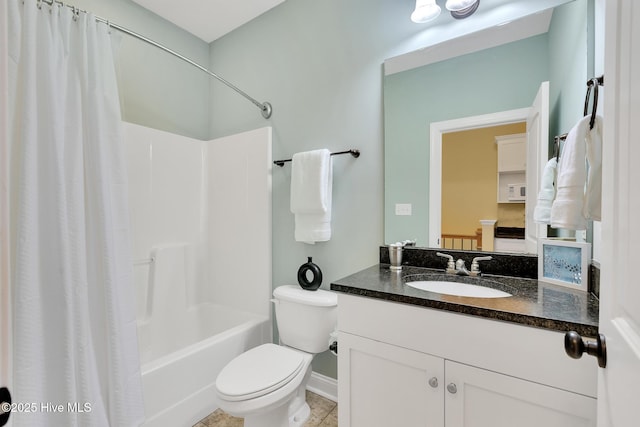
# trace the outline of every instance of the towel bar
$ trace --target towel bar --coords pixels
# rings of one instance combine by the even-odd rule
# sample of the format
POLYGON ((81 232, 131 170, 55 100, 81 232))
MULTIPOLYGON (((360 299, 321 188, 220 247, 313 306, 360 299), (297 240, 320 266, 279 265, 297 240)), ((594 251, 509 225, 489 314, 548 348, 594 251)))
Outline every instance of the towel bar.
MULTIPOLYGON (((352 150, 348 150, 339 152, 331 153, 331 156, 345 154, 351 154, 354 158, 358 158, 360 155, 360 151, 357 149, 350 149, 352 150)), ((293 160, 291 159, 286 159, 282 160, 277 160, 273 162, 275 164, 281 167, 283 167, 285 162, 290 162, 293 160)))

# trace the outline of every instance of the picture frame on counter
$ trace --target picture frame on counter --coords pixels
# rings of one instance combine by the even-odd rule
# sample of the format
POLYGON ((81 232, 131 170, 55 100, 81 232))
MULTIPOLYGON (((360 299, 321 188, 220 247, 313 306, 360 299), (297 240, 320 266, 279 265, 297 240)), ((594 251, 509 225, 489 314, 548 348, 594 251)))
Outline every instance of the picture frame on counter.
POLYGON ((581 291, 588 292, 589 260, 591 256, 591 243, 579 242, 557 239, 539 239, 538 246, 538 280, 544 282, 562 286, 581 291))

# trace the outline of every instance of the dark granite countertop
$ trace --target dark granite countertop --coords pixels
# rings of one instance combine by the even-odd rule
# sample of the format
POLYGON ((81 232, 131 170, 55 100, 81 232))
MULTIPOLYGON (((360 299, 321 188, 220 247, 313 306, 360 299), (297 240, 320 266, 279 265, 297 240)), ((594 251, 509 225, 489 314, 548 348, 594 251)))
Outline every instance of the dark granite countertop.
POLYGON ((443 271, 422 267, 404 266, 400 272, 391 271, 388 264, 379 264, 335 281, 331 285, 332 290, 344 293, 443 310, 562 332, 573 330, 584 336, 593 337, 598 334, 598 323, 599 303, 597 298, 591 294, 549 284, 533 279, 492 275, 485 275, 480 278, 446 275, 443 271), (487 286, 509 292, 514 296, 505 298, 480 298, 453 296, 425 291, 411 287, 405 284, 411 274, 413 280, 433 280, 456 281, 487 286))

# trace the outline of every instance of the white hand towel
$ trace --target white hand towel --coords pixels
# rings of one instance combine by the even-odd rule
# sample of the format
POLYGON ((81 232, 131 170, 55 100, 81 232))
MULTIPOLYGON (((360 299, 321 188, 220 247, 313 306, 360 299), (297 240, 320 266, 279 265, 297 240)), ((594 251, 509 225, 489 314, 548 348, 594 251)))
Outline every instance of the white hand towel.
POLYGON ((538 194, 536 206, 534 210, 534 222, 542 224, 550 224, 551 209, 555 196, 556 190, 554 185, 556 178, 557 159, 554 157, 546 163, 542 176, 541 183, 541 188, 538 194))
POLYGON ((583 216, 587 219, 601 221, 602 181, 602 118, 597 115, 593 128, 587 133, 586 142, 586 153, 588 165, 587 180, 587 187, 585 193, 585 197, 583 211, 583 216))
POLYGON ((317 241, 326 241, 330 239, 331 235, 332 174, 332 163, 329 149, 321 149, 294 154, 292 158, 291 197, 290 201, 291 211, 295 216, 295 240, 311 244, 317 241))
POLYGON ((585 187, 587 179, 586 166, 586 140, 589 130, 590 114, 580 120, 569 132, 559 161, 557 174, 556 197, 551 208, 551 226, 555 228, 561 228, 573 230, 584 230, 587 226, 587 221, 583 213, 585 194, 585 187))

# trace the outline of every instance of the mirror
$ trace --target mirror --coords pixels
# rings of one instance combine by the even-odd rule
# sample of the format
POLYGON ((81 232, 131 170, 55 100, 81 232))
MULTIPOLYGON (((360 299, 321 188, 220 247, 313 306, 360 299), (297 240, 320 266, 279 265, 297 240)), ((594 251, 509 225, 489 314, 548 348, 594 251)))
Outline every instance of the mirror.
MULTIPOLYGON (((431 139, 431 124, 530 108, 542 82, 549 81, 549 123, 548 140, 552 141, 554 136, 568 131, 581 116, 587 79, 592 72, 588 34, 589 0, 577 0, 503 25, 494 27, 385 61, 384 96, 385 131, 385 243, 415 239, 417 246, 430 246, 430 210, 438 209, 430 199, 431 174, 434 169, 431 139)), ((471 195, 460 189, 457 197, 472 203, 471 195)), ((542 170, 531 170, 527 164, 527 176, 539 176, 542 170)), ((541 233, 546 227, 535 227, 541 233)), ((530 248, 526 252, 536 252, 530 248)))

